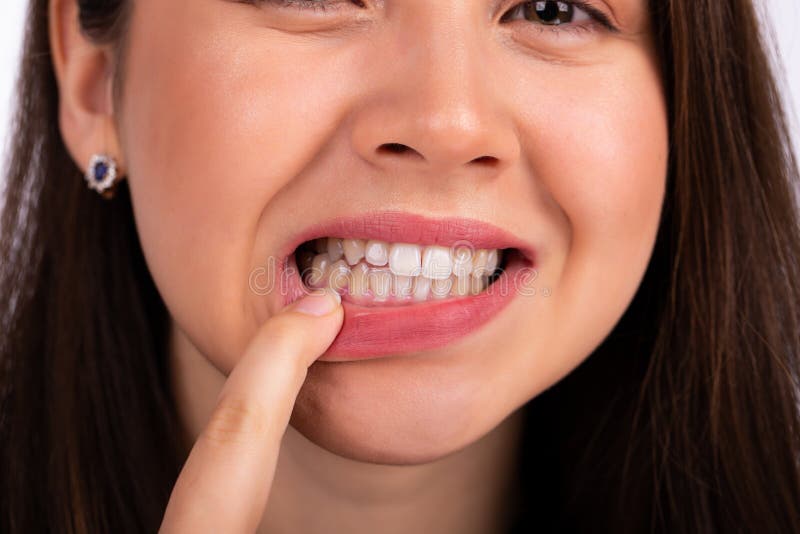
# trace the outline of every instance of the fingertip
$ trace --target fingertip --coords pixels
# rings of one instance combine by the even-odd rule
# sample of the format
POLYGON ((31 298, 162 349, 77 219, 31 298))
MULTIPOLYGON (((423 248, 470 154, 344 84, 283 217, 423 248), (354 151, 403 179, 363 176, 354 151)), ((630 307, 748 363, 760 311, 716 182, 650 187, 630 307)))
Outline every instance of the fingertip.
POLYGON ((326 288, 322 291, 308 294, 295 301, 287 307, 288 311, 298 312, 304 314, 319 317, 329 315, 341 308, 341 296, 330 288, 326 288))

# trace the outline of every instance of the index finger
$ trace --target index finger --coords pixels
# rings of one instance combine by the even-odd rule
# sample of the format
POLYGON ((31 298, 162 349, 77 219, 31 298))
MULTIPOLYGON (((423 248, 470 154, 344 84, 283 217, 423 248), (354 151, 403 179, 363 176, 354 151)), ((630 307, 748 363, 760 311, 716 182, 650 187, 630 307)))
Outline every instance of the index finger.
POLYGON ((325 294, 307 296, 267 321, 252 340, 241 359, 225 382, 210 420, 195 443, 173 489, 159 532, 253 532, 261 520, 274 474, 281 439, 287 427, 296 398, 311 363, 325 351, 341 328, 343 313, 338 295, 327 290, 325 294), (309 310, 320 312, 324 315, 308 314, 309 310))

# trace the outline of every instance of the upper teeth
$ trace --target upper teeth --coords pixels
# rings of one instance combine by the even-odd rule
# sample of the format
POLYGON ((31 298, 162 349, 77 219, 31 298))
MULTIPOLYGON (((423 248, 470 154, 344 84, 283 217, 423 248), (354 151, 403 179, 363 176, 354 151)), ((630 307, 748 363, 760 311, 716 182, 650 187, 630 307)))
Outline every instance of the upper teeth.
MULTIPOLYGON (((371 240, 366 242, 364 256, 367 262, 376 266, 382 266, 387 264, 389 257, 388 247, 385 242, 371 240)), ((332 240, 329 237, 329 242, 332 240)), ((337 241, 339 240, 333 239, 333 240, 337 241)))
POLYGON ((319 287, 325 285, 341 290, 349 286, 350 294, 365 295, 367 288, 371 289, 376 300, 384 300, 391 290, 397 296, 424 300, 431 293, 437 298, 452 294, 464 295, 482 289, 488 282, 488 277, 494 273, 500 261, 500 251, 496 249, 482 249, 474 250, 465 246, 454 248, 435 245, 427 246, 404 243, 389 243, 378 240, 320 238, 313 242, 315 254, 304 250, 297 258, 298 267, 302 270, 312 267, 308 282, 313 286, 319 287))
POLYGON ((430 279, 446 279, 452 274, 464 276, 474 273, 475 276, 490 275, 496 270, 500 259, 500 251, 496 249, 474 249, 464 246, 453 249, 443 246, 433 245, 424 247, 416 244, 398 243, 389 243, 377 240, 321 238, 314 241, 314 248, 317 253, 325 253, 331 263, 344 258, 351 267, 363 259, 372 266, 380 267, 387 265, 393 274, 403 276, 423 276, 430 279))
MULTIPOLYGON (((419 276, 422 254, 421 246, 401 243, 391 245, 389 249, 389 266, 393 274, 404 276, 419 276)), ((367 261, 371 262, 367 257, 367 261)))

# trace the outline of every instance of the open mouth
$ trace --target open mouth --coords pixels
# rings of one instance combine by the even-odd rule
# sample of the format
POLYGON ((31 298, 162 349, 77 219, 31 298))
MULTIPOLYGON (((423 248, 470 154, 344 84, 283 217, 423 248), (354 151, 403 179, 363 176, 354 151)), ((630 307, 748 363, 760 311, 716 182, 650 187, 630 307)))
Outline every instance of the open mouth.
POLYGON ((287 282, 287 291, 283 293, 284 306, 312 290, 330 286, 342 296, 344 318, 341 330, 328 349, 318 360, 331 362, 374 358, 426 350, 445 346, 482 327, 519 295, 518 284, 538 260, 531 244, 500 228, 485 222, 461 217, 433 218, 405 212, 374 212, 328 220, 313 225, 291 237, 282 253, 278 276, 287 282))
POLYGON ((411 243, 391 243, 379 240, 332 237, 321 237, 304 242, 295 250, 294 260, 302 281, 307 289, 330 288, 342 295, 343 300, 364 306, 402 306, 429 301, 479 295, 499 279, 510 261, 523 259, 516 248, 492 249, 477 249, 467 245, 447 247, 439 245, 423 245, 411 243))

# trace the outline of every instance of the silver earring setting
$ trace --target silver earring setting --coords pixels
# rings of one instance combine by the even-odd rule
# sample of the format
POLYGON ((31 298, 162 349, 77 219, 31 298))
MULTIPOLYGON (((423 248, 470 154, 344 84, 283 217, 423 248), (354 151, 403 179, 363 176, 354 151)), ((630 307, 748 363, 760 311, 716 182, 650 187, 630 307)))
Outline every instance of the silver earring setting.
POLYGON ((91 159, 87 170, 85 176, 89 188, 94 190, 106 197, 110 196, 111 190, 115 184, 117 176, 117 164, 114 158, 105 154, 94 154, 91 159))

